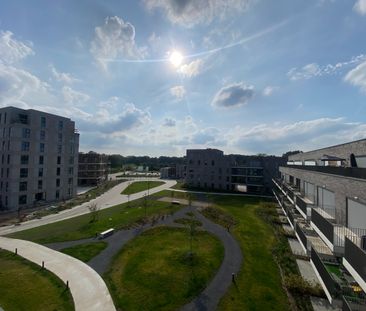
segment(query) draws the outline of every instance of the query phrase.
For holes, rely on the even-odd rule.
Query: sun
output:
[[[181,64],[183,60],[183,55],[179,52],[175,50],[170,54],[169,60],[172,65],[176,67],[179,67]]]

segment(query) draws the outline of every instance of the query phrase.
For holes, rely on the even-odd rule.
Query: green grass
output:
[[[65,284],[53,274],[46,270],[42,270],[39,266],[22,258],[4,250],[0,250],[0,306],[7,311],[23,311],[35,310],[39,311],[70,310],[74,310],[74,305],[72,297],[69,291],[65,289]]]
[[[288,300],[285,292],[282,287],[280,272],[272,254],[272,250],[276,241],[271,226],[261,219],[256,212],[260,205],[261,200],[254,198],[249,198],[229,196],[211,196],[210,198],[214,206],[223,216],[212,217],[212,212],[207,216],[220,223],[228,214],[232,216],[236,223],[230,230],[233,234],[239,243],[243,254],[243,264],[241,269],[236,278],[236,286],[232,285],[222,299],[219,304],[218,310],[289,310]]]
[[[64,241],[76,240],[95,236],[96,234],[111,228],[119,229],[126,228],[132,225],[147,221],[146,218],[171,213],[176,211],[181,207],[178,205],[172,205],[168,202],[154,201],[160,195],[155,193],[155,196],[151,196],[151,200],[147,200],[146,217],[145,217],[144,199],[141,199],[128,203],[121,204],[107,209],[100,210],[98,213],[98,220],[93,222],[92,221],[91,213],[58,222],[18,232],[8,235],[9,237],[23,239],[45,244]]]
[[[125,246],[120,253],[116,255],[109,270],[106,274],[105,278],[117,308],[125,310],[141,310],[143,305],[143,310],[175,310],[189,301],[201,292],[214,275],[219,267],[224,255],[224,249],[217,238],[204,231],[197,231],[193,242],[193,261],[188,256],[190,248],[189,234],[186,229],[162,227],[158,227],[145,232]]]
[[[108,243],[103,241],[99,241],[101,242],[88,243],[82,244],[67,248],[62,249],[61,252],[67,254],[76,258],[84,262],[87,262],[104,250],[108,245]]]
[[[164,184],[164,182],[158,181],[137,181],[139,182],[134,182],[131,184],[121,192],[121,194],[128,195],[134,194],[139,192],[154,188]]]
[[[325,266],[328,272],[337,276],[337,277],[341,277],[342,275],[342,273],[339,266],[337,265],[329,264],[325,264]]]

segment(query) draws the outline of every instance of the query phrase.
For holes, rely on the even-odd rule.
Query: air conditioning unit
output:
[[[361,247],[365,252],[366,250],[366,235],[363,235],[361,238]]]

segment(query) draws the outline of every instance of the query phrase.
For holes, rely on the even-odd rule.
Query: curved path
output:
[[[27,241],[0,237],[0,247],[13,252],[17,248],[19,255],[39,265],[44,261],[46,269],[52,272],[65,282],[69,281],[69,286],[74,302],[76,311],[101,311],[116,311],[107,287],[102,279],[97,272],[82,262],[72,257],[53,250],[41,245]]]
[[[240,247],[238,243],[232,235],[225,229],[219,225],[214,223],[199,213],[195,207],[186,207],[181,209],[172,215],[164,218],[153,225],[146,225],[141,227],[128,230],[122,230],[118,231],[113,235],[105,239],[108,243],[108,247],[87,263],[100,274],[105,273],[113,258],[125,244],[145,231],[156,226],[163,225],[180,227],[184,226],[173,222],[177,219],[187,217],[186,212],[193,212],[198,220],[201,221],[203,229],[218,237],[222,243],[225,249],[225,253],[224,258],[219,269],[214,277],[207,287],[192,301],[181,309],[185,311],[192,310],[215,310],[219,301],[232,283],[232,273],[238,273],[240,269],[242,261],[242,255]],[[75,245],[94,241],[92,239],[83,240],[50,244],[48,246],[58,250]]]
[[[17,226],[12,225],[0,228],[0,236],[36,227],[43,225],[60,221],[78,216],[89,213],[89,208],[90,204],[95,203],[102,209],[108,208],[118,204],[126,203],[128,200],[128,195],[121,195],[121,192],[133,181],[144,181],[149,180],[153,181],[158,179],[154,178],[136,178],[119,184],[98,197],[88,202],[86,202],[78,206],[63,211],[57,214],[51,214],[40,219],[36,219],[24,222]],[[169,188],[176,184],[176,180],[159,180],[160,181],[165,181],[163,185],[150,189],[148,194],[153,194]],[[129,196],[129,200],[132,201],[143,197],[148,192],[143,190],[142,192],[136,193]]]

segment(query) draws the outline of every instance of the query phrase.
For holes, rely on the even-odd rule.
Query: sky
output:
[[[94,151],[111,154],[161,156],[159,155],[182,156],[187,148],[218,148],[227,153],[252,154],[263,153],[279,155],[290,150],[310,150],[359,139],[366,138],[366,0],[128,0],[122,1],[72,0],[56,1],[2,0],[0,12],[0,107],[14,106],[26,109],[35,109],[69,117],[74,120],[80,133],[80,151]]]

